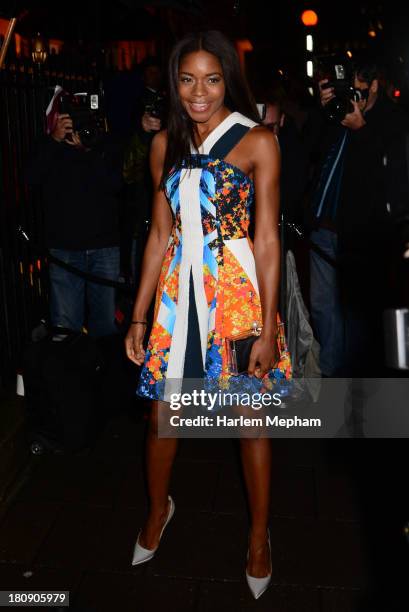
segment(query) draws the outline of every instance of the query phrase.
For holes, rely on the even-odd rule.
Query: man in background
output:
[[[325,108],[334,98],[335,92],[326,79],[320,82],[320,100],[323,111],[318,129],[320,159],[311,208],[314,228],[309,238],[318,249],[311,250],[311,312],[321,349],[321,368],[324,375],[367,376],[381,375],[384,365],[382,311],[393,299],[389,278],[397,241],[394,223],[405,215],[409,205],[409,193],[406,148],[407,121],[397,106],[381,91],[379,66],[371,60],[365,60],[355,65],[353,72],[353,86],[360,94],[360,101],[351,101],[353,110],[336,122],[330,122],[325,115]]]
[[[120,147],[106,134],[101,134],[95,142],[84,144],[75,129],[70,115],[56,113],[54,124],[49,135],[42,138],[27,165],[26,172],[28,184],[41,189],[45,231],[45,242],[51,255],[82,272],[114,281],[119,279],[119,250],[118,195],[122,185],[122,160]],[[113,334],[117,331],[115,320],[115,288],[89,281],[51,262],[50,267],[50,317],[52,325],[80,331],[85,324],[90,335],[97,337]]]
[[[134,284],[137,280],[151,213],[152,188],[149,164],[149,153],[151,142],[155,133],[163,127],[166,117],[165,96],[162,89],[163,72],[158,59],[154,57],[148,57],[143,61],[141,66],[143,77],[144,88],[132,112],[132,135],[125,153],[124,164],[124,179],[126,184],[125,195],[125,206],[122,220],[123,250],[124,270]]]
[[[308,176],[308,156],[300,135],[292,118],[284,112],[281,99],[267,94],[266,99],[266,112],[262,123],[277,136],[280,145],[281,155],[281,183],[280,187],[281,199],[281,209],[285,216],[286,221],[293,222],[299,221],[302,215],[301,201],[306,188]]]

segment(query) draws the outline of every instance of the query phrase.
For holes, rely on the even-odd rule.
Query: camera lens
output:
[[[100,133],[94,126],[88,126],[81,129],[78,133],[80,138],[83,145],[87,147],[91,147],[91,148],[97,144],[100,138]]]
[[[324,111],[328,120],[333,123],[337,123],[342,122],[345,117],[347,113],[353,112],[353,107],[349,99],[344,98],[334,97],[324,106]]]

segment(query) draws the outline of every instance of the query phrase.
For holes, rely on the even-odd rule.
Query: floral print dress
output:
[[[248,233],[254,194],[253,181],[237,167],[215,156],[223,141],[236,142],[257,123],[234,111],[224,119],[208,136],[199,149],[199,154],[192,149],[192,157],[168,177],[165,191],[172,213],[174,222],[162,266],[156,293],[153,324],[137,389],[138,395],[154,399],[164,399],[166,380],[183,381],[190,315],[189,309],[195,308],[197,313],[199,340],[202,354],[197,356],[203,367],[205,381],[209,387],[233,390],[255,391],[292,376],[290,362],[270,371],[261,381],[246,374],[231,377],[228,367],[225,339],[250,329],[254,321],[262,325],[261,308],[252,243]],[[194,285],[194,293],[190,285],[191,281]],[[195,304],[190,303],[192,294]]]

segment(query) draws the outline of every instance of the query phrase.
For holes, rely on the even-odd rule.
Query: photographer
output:
[[[97,130],[85,129],[79,133],[70,114],[53,112],[52,125],[49,135],[42,138],[26,166],[26,177],[29,185],[41,188],[45,231],[45,242],[51,255],[83,272],[114,281],[118,281],[119,267],[118,194],[122,185],[122,159],[119,145],[112,140],[109,135]],[[80,331],[85,323],[91,336],[98,337],[115,333],[115,288],[88,281],[51,261],[50,266],[50,316],[52,325]]]
[[[141,64],[144,88],[132,114],[133,132],[125,154],[124,165],[124,177],[126,185],[125,196],[125,209],[122,221],[124,271],[135,282],[138,273],[149,221],[151,216],[151,203],[152,195],[151,176],[149,166],[149,153],[151,141],[156,133],[163,128],[166,114],[165,97],[162,90],[162,69],[156,57],[148,57]]]
[[[381,89],[379,68],[372,62],[363,62],[354,66],[352,85],[347,91],[354,95],[355,100],[341,99],[339,93],[326,78],[319,82],[321,104],[323,111],[319,128],[320,158],[311,209],[314,229],[311,233],[311,312],[321,349],[321,368],[324,375],[362,375],[375,376],[382,372],[384,360],[382,342],[382,310],[393,298],[393,287],[389,285],[390,269],[396,255],[402,257],[406,245],[397,240],[396,223],[408,216],[409,199],[406,149],[407,121],[396,104],[389,100]]]
[[[286,220],[295,223],[300,221],[301,207],[300,203],[306,188],[308,175],[308,161],[306,149],[292,117],[285,113],[283,107],[284,99],[279,96],[274,97],[274,93],[267,92],[264,98],[266,102],[266,112],[262,123],[277,136],[280,145],[281,155],[281,179],[280,183],[281,205],[281,210],[285,215]],[[297,180],[293,180],[296,175]]]

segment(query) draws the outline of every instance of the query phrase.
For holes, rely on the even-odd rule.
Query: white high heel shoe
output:
[[[266,591],[271,580],[272,575],[271,571],[267,576],[259,578],[251,576],[246,572],[246,577],[249,588],[253,595],[256,600]],[[270,567],[271,565],[271,554],[270,533],[268,529],[268,542],[270,557]],[[247,553],[247,561],[249,557],[249,550]]]
[[[139,532],[137,540],[134,549],[132,561],[132,565],[137,565],[145,562],[150,560],[154,555],[159,545],[153,550],[142,547],[139,543],[139,539],[142,529]],[[173,500],[169,494],[168,499],[170,502],[170,506],[168,515],[165,524],[164,524],[159,537],[159,543],[162,536],[163,532],[173,515],[175,510],[175,505]]]

